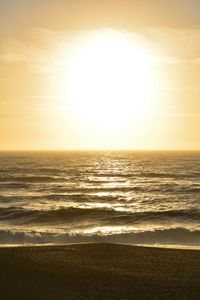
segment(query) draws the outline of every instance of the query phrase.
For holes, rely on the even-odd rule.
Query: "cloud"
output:
[[[190,62],[195,63],[195,60],[199,62],[200,44],[200,27],[194,27],[190,28],[184,29],[158,28],[150,28],[143,32],[144,36],[154,45],[154,47],[158,48],[160,52],[162,52],[165,57],[170,57],[169,63],[173,61],[179,63],[179,62],[188,63]]]
[[[200,64],[200,57],[197,57],[193,59],[193,63],[196,64]]]
[[[10,64],[25,64],[29,66],[33,72],[46,73],[51,73],[66,65],[67,55],[71,48],[79,44],[80,37],[89,32],[85,31],[79,31],[72,33],[61,31],[56,31],[43,28],[34,28],[31,33],[32,39],[32,44],[28,45],[22,42],[15,40],[7,41],[0,53],[0,62]],[[162,27],[151,27],[153,28],[144,29],[134,33],[135,32],[123,31],[133,36],[146,41],[149,46],[155,50],[157,54],[154,58],[153,63],[158,64],[172,65],[179,64],[200,64],[200,27],[189,28],[180,30]],[[94,33],[95,29],[89,33]]]

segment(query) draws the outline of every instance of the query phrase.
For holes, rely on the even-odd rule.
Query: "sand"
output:
[[[80,244],[82,245],[24,247],[0,248],[0,299],[19,299],[17,300],[42,299],[102,299],[165,299],[169,300],[174,299],[200,299],[200,251],[192,250],[162,249],[158,248],[136,247],[123,245],[103,244]]]

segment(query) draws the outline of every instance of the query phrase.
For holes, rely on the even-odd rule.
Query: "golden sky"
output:
[[[63,0],[0,0],[0,150],[81,149],[181,149],[185,150],[200,149],[200,22],[199,18],[200,0],[75,0],[71,1]]]

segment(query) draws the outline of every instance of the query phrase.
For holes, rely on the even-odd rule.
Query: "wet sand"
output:
[[[26,247],[0,248],[0,299],[36,300],[45,299],[51,300],[64,299],[99,299],[103,300],[108,299],[174,299],[200,299],[200,251],[194,250],[166,249],[128,246],[124,245],[102,244],[78,244],[80,245]]]

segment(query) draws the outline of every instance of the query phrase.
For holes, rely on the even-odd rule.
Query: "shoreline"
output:
[[[5,299],[9,300],[18,299],[40,300],[91,299],[105,299],[109,300],[116,299],[167,299],[200,299],[200,252],[194,250],[161,248],[134,246],[118,244],[94,243],[86,243],[82,244],[77,244],[50,246],[42,245],[44,246],[4,247],[0,248],[0,299]]]
[[[62,243],[54,244],[56,243],[37,244],[26,243],[24,244],[5,244],[0,245],[0,249],[5,248],[21,248],[48,247],[61,247],[77,245],[94,244],[99,245],[97,244],[102,244],[119,245],[135,247],[142,248],[164,249],[181,250],[193,250],[198,251],[200,250],[200,246],[179,245],[158,245],[138,244],[130,244],[122,243],[96,242],[79,242],[75,243]]]

